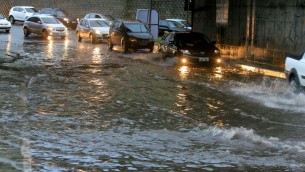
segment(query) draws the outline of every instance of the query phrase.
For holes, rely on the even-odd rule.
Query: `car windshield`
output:
[[[59,23],[55,18],[49,17],[41,17],[41,19],[44,23],[49,24],[59,24]]]
[[[169,27],[185,27],[183,25],[175,21],[168,21]]]
[[[181,22],[184,26],[189,27],[191,27],[191,23],[190,25],[187,21],[183,20]]]
[[[2,14],[0,14],[0,19],[4,19],[4,18]]]
[[[34,8],[25,8],[25,10],[29,13],[34,13],[38,12],[38,10]]]
[[[89,20],[90,26],[93,27],[109,27],[109,25],[106,21],[100,20]]]
[[[211,42],[206,36],[199,34],[181,34],[183,35],[178,35],[177,38],[179,44],[190,46],[194,46],[200,44],[211,44]]]
[[[58,11],[56,13],[58,18],[59,17],[67,17],[68,16],[66,12],[64,11]]]
[[[144,24],[140,23],[126,23],[125,25],[127,32],[148,32],[148,31]]]

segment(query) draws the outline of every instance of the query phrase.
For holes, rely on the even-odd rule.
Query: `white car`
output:
[[[10,9],[9,14],[8,20],[13,24],[16,22],[14,21],[19,21],[24,22],[29,16],[33,15],[33,14],[38,12],[38,10],[31,6],[15,6]]]
[[[291,55],[287,56],[285,62],[285,73],[289,83],[291,92],[297,94],[305,91],[305,53],[303,53],[303,54],[299,56],[295,56]]]
[[[6,20],[6,17],[5,19],[1,13],[0,16],[0,30],[5,30],[7,34],[8,32],[9,34],[11,27],[11,23],[10,22]]]
[[[110,26],[107,20],[106,19],[94,18],[83,18],[85,19],[81,19],[77,26],[76,31],[77,40],[80,42],[82,41],[82,38],[89,38],[91,43],[94,43],[98,41],[108,41],[108,38]]]
[[[188,30],[192,30],[191,24],[186,21],[188,20],[180,19],[167,19],[165,20],[171,21],[175,21],[179,23],[185,27],[183,28],[187,28]]]
[[[50,37],[60,37],[63,39],[65,39],[67,34],[67,27],[64,25],[54,17],[49,15],[43,15],[39,14],[41,15],[34,15],[30,17],[25,21],[23,26],[24,36],[27,37],[31,34],[34,33],[32,34],[43,35],[41,36],[45,39],[47,39]]]

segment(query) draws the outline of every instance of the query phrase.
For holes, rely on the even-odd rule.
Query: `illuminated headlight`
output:
[[[97,30],[94,32],[97,34],[101,34],[101,32]]]
[[[48,30],[53,31],[51,30],[55,30],[56,29],[52,27],[48,27]]]
[[[187,63],[187,59],[186,58],[182,58],[181,61],[183,63]]]
[[[216,59],[217,63],[221,63],[221,59],[217,59],[217,61]]]
[[[68,18],[64,18],[64,22],[65,20],[68,24],[69,20]]]
[[[220,54],[220,50],[214,50],[214,54]]]
[[[181,53],[186,55],[190,55],[192,54],[188,51],[190,50],[181,50]]]
[[[129,38],[129,41],[134,42],[138,41],[134,38]]]

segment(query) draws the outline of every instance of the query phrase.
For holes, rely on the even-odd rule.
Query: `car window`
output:
[[[19,11],[19,8],[14,8],[13,11]]]
[[[106,21],[100,20],[90,20],[89,23],[90,21],[90,26],[93,27],[109,27],[108,23],[104,22]]]
[[[80,22],[81,27],[82,26],[85,26],[85,20],[83,18]]]
[[[113,23],[112,28],[117,29],[118,29],[119,25],[119,22],[114,22],[114,25]]]
[[[207,44],[210,44],[211,43],[209,39],[205,36],[200,34],[182,34],[184,35],[179,35],[179,37],[177,39],[180,44],[189,45]]]
[[[168,28],[168,25],[166,21],[159,21],[159,25],[162,26],[167,26]]]
[[[59,24],[58,20],[54,19],[56,18],[48,17],[41,17],[41,19],[44,23],[49,24]]]
[[[140,23],[127,23],[125,24],[126,32],[148,32],[148,31],[144,24]]]
[[[29,13],[35,13],[39,11],[34,8],[25,8],[25,12],[26,11]]]
[[[174,21],[168,21],[169,28],[170,27],[185,27],[183,25],[178,22]]]
[[[187,27],[191,27],[191,23],[190,25],[187,21],[181,20],[183,21],[180,21],[183,25]]]

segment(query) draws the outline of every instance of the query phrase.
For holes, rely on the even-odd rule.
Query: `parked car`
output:
[[[55,37],[60,37],[64,40],[67,34],[67,27],[65,26],[59,21],[54,17],[49,15],[43,15],[39,14],[41,15],[34,15],[30,17],[25,21],[23,26],[24,36],[27,37],[31,34],[33,33],[34,34],[42,35],[43,38],[46,39],[50,36]]]
[[[12,25],[13,23],[14,25],[15,21],[19,21],[24,22],[29,16],[33,15],[33,14],[38,12],[38,10],[31,6],[15,6],[10,9],[9,14],[8,20],[9,20]]]
[[[298,94],[305,91],[305,55],[304,53],[298,56],[292,55],[287,56],[285,62],[285,71],[286,77],[288,80],[291,92],[297,94]]]
[[[190,30],[186,28],[185,29],[183,25],[176,21],[160,20],[159,21],[159,36],[163,36],[166,31],[169,32],[174,32],[172,31],[179,32],[183,32],[190,31]]]
[[[76,31],[77,40],[80,42],[82,41],[82,38],[89,38],[91,43],[94,43],[98,41],[103,41],[108,40],[109,30],[110,27],[108,22],[106,19],[96,18],[89,18],[85,19],[85,17],[83,20],[82,18],[77,26]]]
[[[0,14],[0,30],[5,30],[7,34],[8,32],[9,34],[11,27],[11,23],[10,22],[6,20],[2,14]]]
[[[107,14],[106,15],[98,13],[90,13],[86,14],[84,18],[98,18],[105,19],[109,22],[110,26],[116,19],[113,15]]]
[[[180,23],[182,26],[183,24],[183,27],[189,30],[192,30],[192,27],[190,23],[187,22],[189,21],[182,19],[165,19],[168,21],[174,21]]]
[[[40,14],[48,14],[54,16],[56,18],[62,23],[66,26],[72,28],[72,29],[76,29],[76,27],[78,23],[77,18],[74,17],[69,15],[65,10],[58,8],[44,8],[40,10]]]
[[[194,32],[172,32],[167,35],[164,39],[160,41],[160,51],[162,54],[162,58],[165,59],[168,57],[178,56],[181,63],[185,63],[186,64],[190,63],[197,64],[205,64],[216,65],[221,63],[220,50],[215,46],[215,42],[210,41],[208,37],[202,33]]]
[[[134,50],[139,49],[149,49],[150,52],[154,51],[153,50],[154,44],[154,40],[152,35],[149,31],[145,24],[138,21],[129,21],[117,20],[111,25],[109,33],[108,45],[109,49],[112,49],[114,45],[120,45],[125,53],[129,48],[133,48]]]

